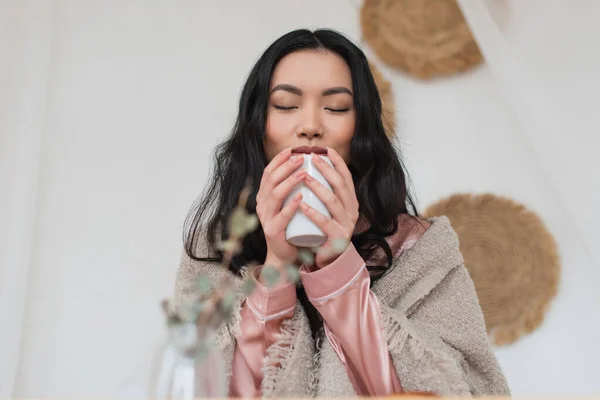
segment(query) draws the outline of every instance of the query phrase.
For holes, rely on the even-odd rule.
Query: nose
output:
[[[317,110],[308,109],[303,112],[301,123],[297,132],[298,137],[304,138],[310,140],[322,137],[323,135],[323,131],[320,119]]]
[[[309,140],[312,140],[316,138],[319,138],[323,135],[321,133],[316,131],[305,129],[297,135],[300,137],[305,138]]]

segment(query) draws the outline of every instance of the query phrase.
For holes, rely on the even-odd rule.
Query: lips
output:
[[[327,153],[327,149],[323,147],[317,146],[300,146],[292,149],[292,153],[295,154],[309,154],[313,153],[315,154],[326,155]]]

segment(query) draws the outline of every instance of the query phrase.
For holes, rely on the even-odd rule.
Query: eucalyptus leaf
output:
[[[259,222],[259,220],[256,214],[252,214],[247,216],[246,221],[246,230],[244,235],[251,233],[257,229]]]
[[[286,266],[286,274],[289,280],[292,282],[296,283],[299,279],[299,273],[298,268],[294,265],[290,265]]]
[[[236,207],[233,211],[229,221],[229,226],[231,235],[239,238],[244,236],[247,228],[247,213],[244,209],[240,207]]]
[[[252,292],[256,286],[256,281],[253,279],[249,279],[249,278],[245,280],[242,287],[242,290],[245,296],[249,296]]]
[[[196,280],[196,286],[198,290],[200,295],[207,295],[212,289],[212,284],[210,278],[204,275],[199,275]]]
[[[341,253],[344,252],[347,247],[348,247],[349,243],[347,240],[343,239],[334,239],[331,244],[332,248],[335,252]]]
[[[298,256],[300,260],[301,260],[303,264],[311,265],[314,264],[314,258],[313,253],[312,253],[308,250],[304,249],[300,249],[298,252]]]
[[[227,240],[218,243],[217,246],[218,249],[225,252],[233,252],[238,250],[240,246],[238,242],[234,240]]]
[[[280,277],[280,274],[276,267],[271,266],[267,265],[262,268],[261,273],[261,277],[264,279],[266,283],[268,288],[274,287],[275,285],[278,281]]]
[[[224,311],[228,311],[232,310],[237,298],[236,294],[232,291],[231,290],[227,290],[223,295],[223,296],[220,302],[221,306]]]
[[[178,326],[184,323],[186,321],[184,321],[178,316],[173,316],[175,317],[171,317],[167,318],[166,323],[167,327],[169,328],[173,327]]]
[[[204,311],[206,307],[206,303],[202,302],[196,302],[190,307],[191,311],[198,315]]]
[[[182,321],[186,322],[195,321],[198,316],[204,309],[206,303],[199,301],[192,301],[181,304],[181,315]]]

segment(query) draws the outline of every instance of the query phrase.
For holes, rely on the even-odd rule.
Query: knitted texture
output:
[[[390,353],[402,385],[407,392],[426,392],[444,396],[462,396],[509,395],[509,389],[488,341],[482,313],[473,284],[465,267],[459,250],[458,239],[446,217],[430,218],[431,226],[413,247],[394,260],[392,270],[374,284],[372,289],[381,304],[383,321]],[[269,350],[264,362],[263,393],[265,397],[312,396],[327,397],[352,396],[356,395],[346,373],[344,366],[327,340],[320,342],[321,353],[317,355],[306,316],[301,306],[297,304],[294,316],[285,322],[278,340]],[[176,287],[176,304],[192,295],[197,274],[205,274],[216,281],[225,272],[218,265],[195,262],[184,255],[178,273]],[[235,345],[235,338],[239,333],[239,317],[218,332],[217,339],[222,349],[228,369],[228,382]]]

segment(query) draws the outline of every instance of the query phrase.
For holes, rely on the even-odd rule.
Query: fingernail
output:
[[[290,147],[283,149],[281,152],[281,154],[283,154],[287,153],[291,151],[291,147]]]
[[[296,172],[296,177],[300,177],[307,171],[303,169],[300,170]]]
[[[313,181],[314,179],[313,177],[307,174],[306,173],[305,178],[307,181]]]
[[[294,200],[297,201],[301,199],[302,198],[302,194],[303,193],[299,192],[294,196]]]
[[[322,160],[320,156],[315,154],[313,154],[312,157],[313,161],[317,163],[320,163]]]
[[[290,161],[294,162],[295,161],[298,159],[298,156],[294,155],[290,158]]]

